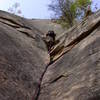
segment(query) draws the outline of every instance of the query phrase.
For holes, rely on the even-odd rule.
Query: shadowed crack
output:
[[[1,23],[5,24],[14,28],[18,31],[25,34],[27,36],[33,39],[35,39],[35,37],[34,37],[30,34],[27,32],[21,31],[16,29],[19,28],[24,28],[30,31],[32,31],[31,28],[27,27],[17,23],[18,22],[13,21],[13,20],[0,17],[0,19],[3,19],[4,21],[0,21]],[[13,23],[11,24],[10,24],[6,22],[5,21],[6,19],[7,21]],[[12,25],[13,24],[15,25]]]
[[[50,64],[51,66],[51,61],[45,68],[45,69],[40,78],[38,86],[32,98],[32,100],[38,100],[40,94],[41,88],[41,84],[44,76],[49,66]]]
[[[59,76],[50,82],[50,84],[57,82],[59,80],[64,77],[68,77],[64,75],[61,75]]]
[[[5,21],[8,21],[12,23],[21,27],[22,27],[22,25],[10,19],[5,18],[1,17],[0,18],[1,19]],[[6,24],[6,23],[5,22],[5,24]]]
[[[27,32],[21,31],[18,32],[24,33],[27,37],[29,37],[33,39],[35,39],[35,37],[34,37]]]

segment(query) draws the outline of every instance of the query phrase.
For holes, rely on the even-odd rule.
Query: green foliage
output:
[[[82,14],[85,14],[87,10],[87,6],[90,5],[91,5],[91,0],[75,0],[75,3],[74,1],[73,6],[77,7],[72,9],[76,10],[75,11],[76,16],[74,17],[78,18],[81,17],[81,19],[82,19],[84,15]],[[82,17],[82,15],[83,15],[83,16]]]
[[[90,3],[91,5],[91,1],[89,0],[76,0],[75,3],[76,6],[77,4],[77,7],[82,8],[83,7],[87,7]]]
[[[53,4],[49,5],[49,7],[53,12],[54,10],[55,15],[57,15],[57,19],[59,19],[57,22],[61,24],[63,27],[67,27],[68,28],[73,26],[76,18],[77,19],[80,18],[78,17],[83,18],[79,16],[82,16],[86,11],[86,9],[89,4],[91,4],[91,1],[89,0],[74,0],[74,3],[73,0],[57,0],[53,2],[51,3]]]
[[[77,8],[77,7],[74,3],[71,5],[71,9],[72,13],[75,13]]]

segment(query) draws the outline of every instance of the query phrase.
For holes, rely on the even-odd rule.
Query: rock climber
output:
[[[53,47],[55,43],[55,39],[56,35],[54,31],[53,30],[49,30],[46,35],[45,39],[44,40],[47,46],[49,53],[51,49]]]

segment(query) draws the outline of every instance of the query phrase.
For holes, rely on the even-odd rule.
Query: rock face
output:
[[[28,24],[27,20],[10,14],[0,11],[0,100],[31,100],[35,98],[36,98],[38,92],[41,79],[41,77],[45,69],[45,68],[49,62],[49,56],[45,45],[41,37],[40,38],[41,33],[36,29],[29,24]]]
[[[100,100],[100,11],[97,12],[93,15],[89,16],[81,22],[75,26],[68,30],[63,32],[63,28],[60,35],[60,33],[57,34],[57,38],[60,42],[54,46],[49,55],[45,44],[42,38],[42,35],[48,30],[44,29],[42,30],[43,27],[48,25],[47,20],[45,23],[45,20],[40,20],[45,24],[41,24],[39,25],[37,21],[38,20],[30,20],[23,18],[1,11],[0,12],[0,100]],[[56,30],[55,28],[56,33],[59,28]]]
[[[85,19],[80,23],[76,26],[64,33],[62,37],[59,37],[60,41],[61,41],[51,52],[51,53],[53,57],[54,63],[49,66],[44,76],[42,81],[41,90],[39,98],[39,100],[100,100],[100,12],[98,12],[94,15],[90,16],[86,19]],[[57,52],[58,49],[58,54]]]

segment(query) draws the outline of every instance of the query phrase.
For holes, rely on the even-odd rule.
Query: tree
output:
[[[92,2],[89,0],[53,0],[51,4],[49,5],[49,9],[53,11],[55,15],[55,18],[59,20],[57,21],[60,22],[63,26],[67,26],[68,28],[73,26],[74,24],[75,18],[77,18],[77,19],[82,17],[82,16],[86,11],[86,7]]]
[[[20,9],[20,4],[17,2],[14,4],[10,7],[9,7],[8,11],[11,13],[15,14],[16,15],[21,15],[22,13]]]

